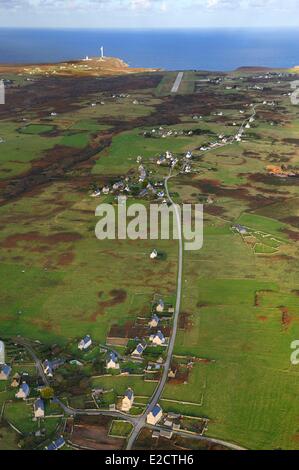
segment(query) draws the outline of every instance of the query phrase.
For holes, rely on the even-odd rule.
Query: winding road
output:
[[[132,447],[142,428],[145,426],[147,414],[151,412],[158,402],[162,394],[167,381],[169,369],[170,368],[177,332],[181,301],[182,282],[183,262],[183,244],[180,212],[177,206],[172,199],[169,193],[168,184],[169,179],[173,177],[171,172],[165,179],[165,188],[168,200],[173,206],[175,213],[178,233],[179,245],[178,270],[177,275],[177,288],[176,303],[173,322],[172,333],[169,342],[167,353],[167,357],[165,362],[162,376],[158,386],[154,393],[148,406],[130,435],[127,445],[129,451]]]

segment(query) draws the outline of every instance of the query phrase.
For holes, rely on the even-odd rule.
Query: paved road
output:
[[[291,82],[291,88],[294,90],[290,97],[292,105],[299,105],[299,80],[298,80]]]
[[[177,93],[182,81],[184,74],[184,72],[179,72],[177,76],[173,86],[171,90],[171,93]]]
[[[146,424],[146,415],[151,412],[158,402],[162,394],[167,381],[169,369],[170,368],[177,332],[181,301],[182,282],[183,260],[183,245],[181,221],[179,209],[170,196],[168,186],[168,180],[174,176],[170,172],[169,176],[165,178],[165,188],[168,199],[174,208],[176,219],[179,241],[179,254],[178,261],[177,284],[177,292],[175,309],[171,336],[169,342],[167,353],[167,357],[165,362],[162,376],[158,386],[153,395],[149,404],[144,413],[140,418],[129,439],[127,445],[129,451],[132,447],[141,430]]]

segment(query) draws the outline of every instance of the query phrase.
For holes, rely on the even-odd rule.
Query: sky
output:
[[[0,0],[0,27],[42,27],[77,28],[169,28],[204,27],[294,27],[299,26],[299,0]]]

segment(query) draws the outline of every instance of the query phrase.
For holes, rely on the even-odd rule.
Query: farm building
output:
[[[122,400],[121,409],[121,410],[125,412],[129,412],[133,405],[134,399],[134,394],[132,389],[130,388],[128,388]]]
[[[234,225],[233,227],[238,233],[242,234],[246,234],[248,232],[246,227],[243,226],[239,224]]]
[[[0,366],[0,380],[5,381],[3,380],[8,380],[9,377],[12,369],[11,368],[11,367],[5,364],[4,364]]]
[[[149,414],[148,412],[147,419],[147,423],[152,425],[156,425],[161,419],[163,415],[162,408],[157,404]]]
[[[34,409],[34,414],[35,418],[44,418],[45,414],[44,403],[42,399],[38,398],[34,403],[33,407]]]

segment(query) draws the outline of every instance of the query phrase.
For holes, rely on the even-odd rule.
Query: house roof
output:
[[[62,436],[58,438],[54,443],[56,447],[57,448],[58,448],[62,447],[65,443],[65,441],[63,437]]]
[[[30,391],[30,389],[27,383],[25,382],[21,384],[20,389],[21,390],[25,393],[24,394],[28,395]]]
[[[156,337],[157,337],[161,340],[163,341],[165,339],[163,333],[160,331],[158,331],[156,335]]]
[[[61,436],[50,444],[50,445],[46,447],[46,450],[57,450],[61,448],[65,443],[65,441],[63,437]]]
[[[111,360],[116,363],[118,361],[118,357],[117,354],[116,354],[113,352],[111,352],[109,356],[110,360]]]
[[[11,367],[5,364],[4,365],[0,367],[0,369],[1,373],[2,373],[8,377],[10,374],[12,369],[11,368]]]
[[[91,341],[91,336],[90,335],[86,335],[83,339],[82,342],[83,340],[84,344],[86,344]]]
[[[125,393],[125,397],[126,397],[130,400],[133,398],[134,394],[132,389],[130,387]]]
[[[157,404],[157,406],[156,404],[152,411],[152,414],[155,418],[162,410],[160,406],[160,405]]]
[[[142,353],[144,350],[144,346],[140,343],[139,343],[136,348],[136,349],[139,354],[143,354]]]
[[[39,410],[39,409],[44,411],[44,403],[42,399],[40,398],[38,398],[34,403],[34,409],[35,411]]]
[[[155,313],[152,317],[152,320],[157,321],[155,322],[159,323],[160,319]]]

